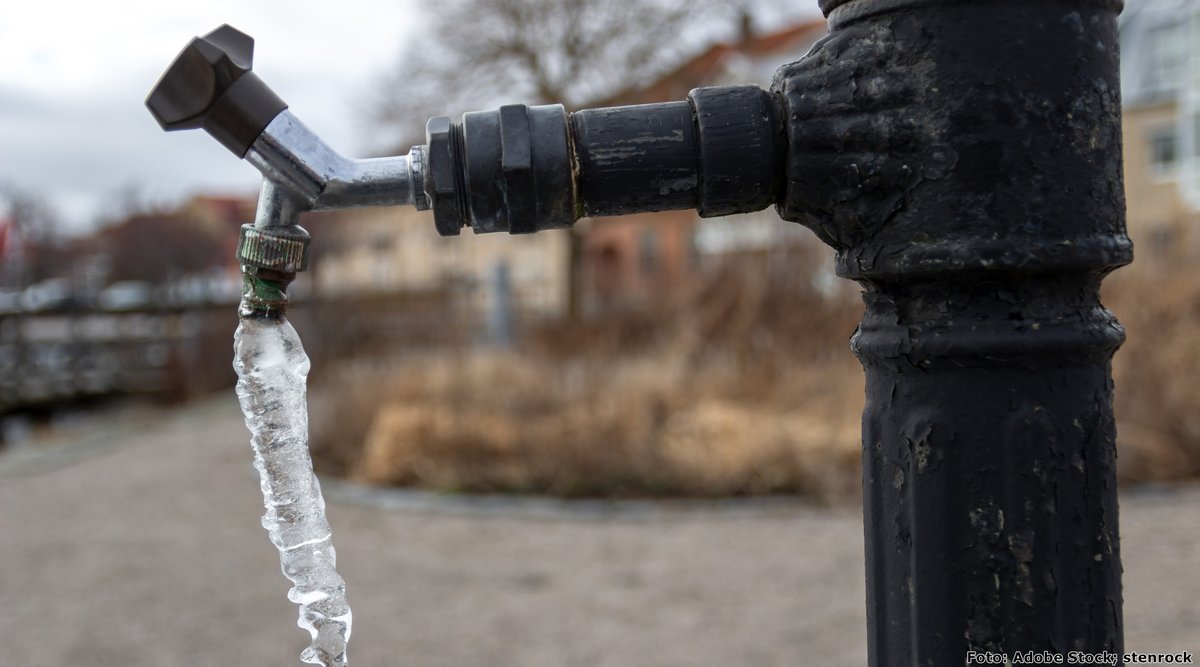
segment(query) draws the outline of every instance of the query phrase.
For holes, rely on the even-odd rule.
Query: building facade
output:
[[[657,299],[670,298],[676,289],[689,283],[701,269],[706,257],[762,251],[811,237],[798,225],[783,223],[771,208],[753,214],[701,220],[694,211],[675,211],[592,220],[584,237],[582,275],[584,309],[593,312],[630,306],[641,307]],[[747,25],[738,41],[715,44],[644,89],[602,102],[596,106],[654,103],[685,99],[689,91],[701,86],[755,84],[766,87],[780,65],[800,58],[827,32],[824,19],[816,19],[767,33],[754,33]]]
[[[404,206],[350,210],[315,215],[314,224],[304,223],[312,229],[314,241],[312,276],[316,293],[324,297],[353,293],[412,291],[417,292],[452,288],[462,293],[483,312],[491,308],[497,295],[492,277],[503,271],[508,277],[507,291],[521,311],[540,317],[552,317],[564,313],[567,307],[568,285],[569,236],[567,230],[552,230],[515,239],[506,234],[476,234],[465,228],[459,237],[445,238],[436,233],[431,216]]]
[[[321,296],[356,291],[432,290],[450,286],[464,287],[484,312],[498,292],[490,285],[496,275],[508,275],[507,291],[522,312],[549,317],[565,315],[571,307],[572,285],[578,285],[576,305],[591,313],[654,300],[687,283],[699,271],[701,255],[775,241],[776,235],[801,234],[797,225],[782,225],[772,210],[741,217],[733,226],[727,220],[701,221],[692,210],[579,221],[574,250],[570,231],[556,230],[514,239],[506,235],[475,235],[467,228],[456,238],[440,238],[428,215],[400,207],[317,214],[304,223],[312,229],[314,241],[313,286]],[[747,29],[737,42],[715,44],[649,86],[586,105],[592,107],[638,104],[685,99],[689,91],[698,86],[752,83],[766,86],[780,64],[801,57],[826,31],[824,20],[814,20],[769,33],[753,34]],[[323,216],[330,216],[328,225],[317,221]]]
[[[1128,204],[1128,225],[1131,236],[1147,251],[1165,250],[1189,234],[1191,227],[1200,224],[1200,0],[1140,0],[1128,4],[1121,18],[1122,80],[1125,185]]]

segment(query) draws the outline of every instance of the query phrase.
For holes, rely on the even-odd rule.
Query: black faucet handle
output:
[[[146,100],[147,107],[163,129],[167,131],[202,128],[241,158],[266,127],[287,106],[252,70],[254,39],[228,25],[223,25],[204,36],[194,38],[180,53],[155,85]]]

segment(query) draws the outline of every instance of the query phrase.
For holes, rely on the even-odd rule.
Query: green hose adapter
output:
[[[310,237],[306,230],[297,225],[259,227],[249,224],[241,226],[237,251],[237,258],[242,268],[243,278],[242,298],[238,313],[245,317],[280,317],[285,312],[288,301],[286,290],[297,273],[307,268]]]

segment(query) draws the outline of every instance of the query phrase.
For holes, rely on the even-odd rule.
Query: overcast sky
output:
[[[144,98],[166,66],[189,39],[226,22],[256,38],[254,70],[290,105],[294,112],[338,150],[354,156],[373,148],[363,106],[368,88],[397,56],[413,24],[406,0],[303,0],[256,2],[237,0],[100,2],[39,0],[7,3],[0,18],[0,181],[42,194],[73,231],[87,229],[97,217],[119,205],[121,193],[133,187],[151,201],[170,202],[195,191],[257,191],[257,171],[237,159],[202,131],[163,133],[144,106]]]

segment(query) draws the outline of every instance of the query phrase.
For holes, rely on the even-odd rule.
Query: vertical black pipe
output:
[[[862,424],[870,665],[967,665],[968,652],[1079,651],[1121,653],[1123,646],[1111,360],[1125,333],[1098,299],[1102,276],[1132,259],[1124,227],[1116,0],[823,0],[832,31],[808,58],[780,69],[774,84],[789,113],[787,180],[779,208],[783,217],[806,224],[838,250],[837,271],[863,285],[866,315],[851,343],[866,371],[867,405]]]

